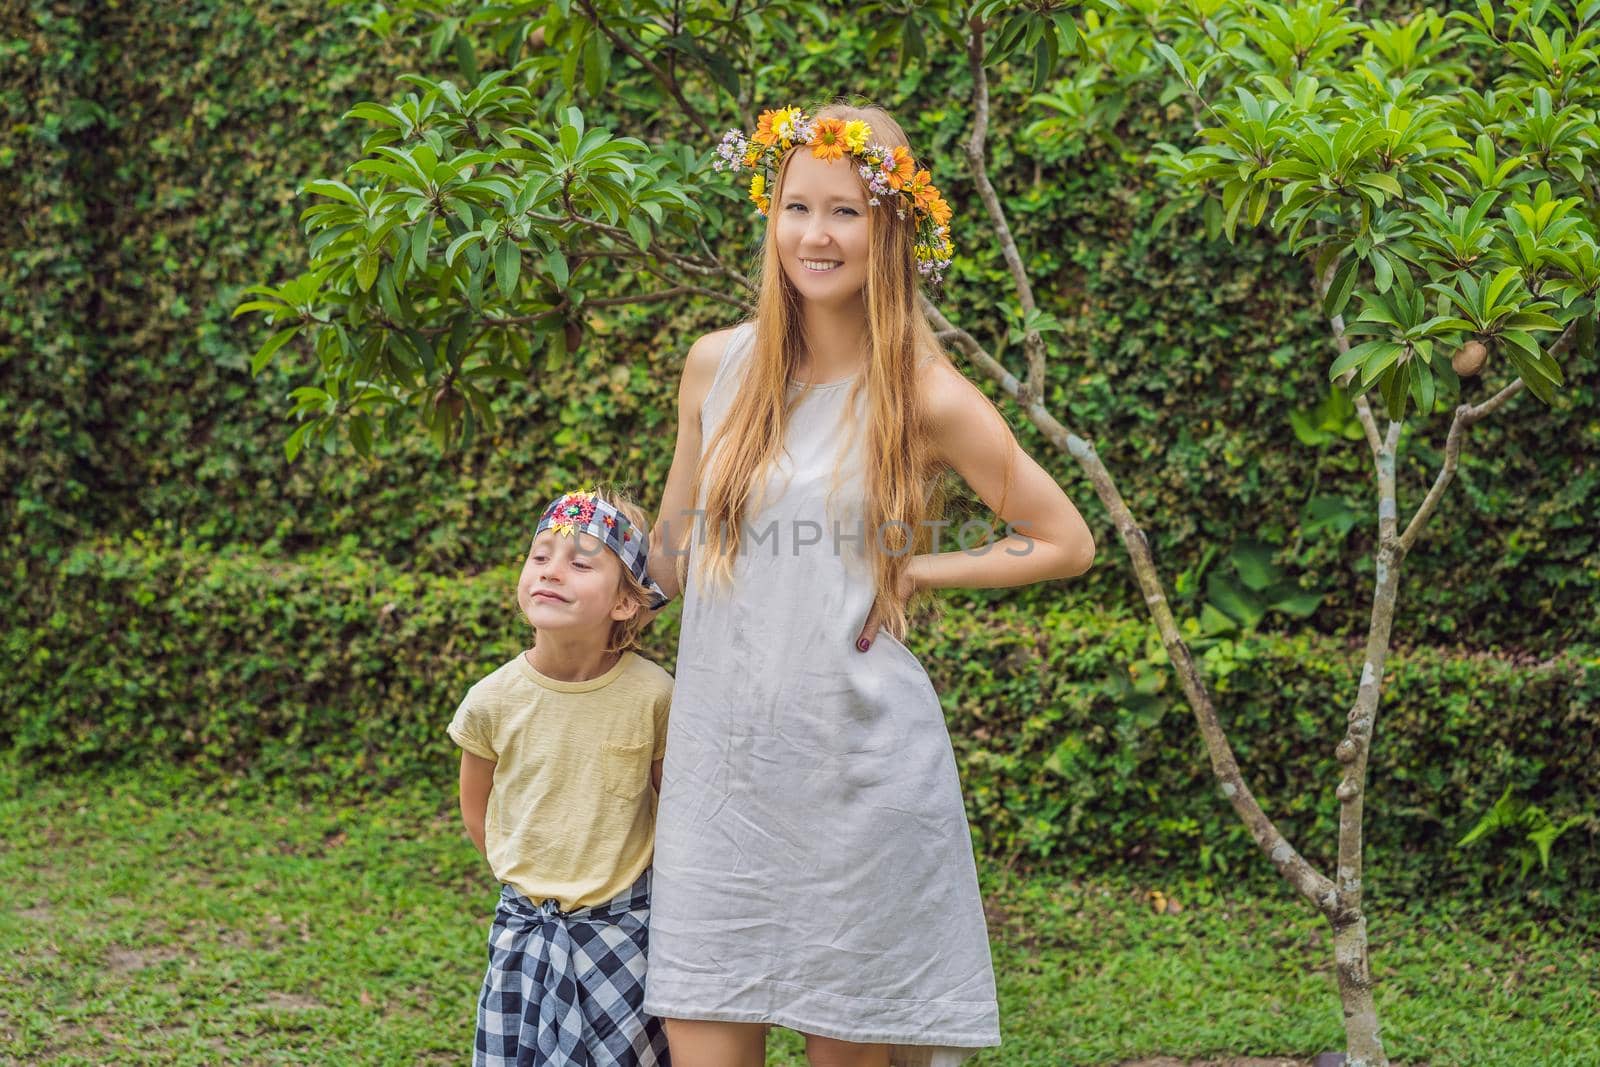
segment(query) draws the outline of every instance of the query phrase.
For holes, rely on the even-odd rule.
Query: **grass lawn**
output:
[[[305,802],[291,795],[202,796],[200,786],[166,771],[34,782],[0,763],[0,1063],[165,1063],[400,1064],[467,1062],[496,884],[458,827],[453,794],[428,789],[347,805]],[[1140,885],[1122,876],[1102,880],[1024,879],[1004,871],[982,870],[1001,1005],[1003,1046],[970,1059],[972,1067],[1031,1067],[1116,1064],[1148,1057],[1309,1056],[1343,1044],[1324,927],[1284,891],[1218,893],[1198,884]],[[1378,904],[1372,917],[1378,996],[1389,1054],[1400,1064],[1593,1065],[1600,1059],[1600,931],[1505,920],[1492,909],[1462,905],[1401,915]],[[803,1066],[799,1035],[774,1029],[769,1065]],[[1181,912],[1157,914],[1146,893],[1155,888],[1181,902]]]

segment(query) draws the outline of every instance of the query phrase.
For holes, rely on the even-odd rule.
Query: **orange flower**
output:
[[[755,142],[764,145],[776,145],[779,136],[774,124],[782,113],[774,110],[765,110],[759,117],[757,130],[751,139]]]
[[[949,223],[953,211],[948,204],[937,191],[933,191],[928,203],[927,209],[936,225],[945,226]]]
[[[846,127],[844,121],[836,119],[820,119],[815,124],[815,134],[810,143],[814,157],[830,162],[842,158],[846,150]]]
[[[931,184],[931,174],[925,170],[919,170],[912,179],[904,184],[903,191],[910,193],[914,200],[914,207],[919,210],[928,210],[928,201],[931,196],[938,196],[938,191]]]
[[[894,146],[889,157],[882,162],[882,170],[886,175],[891,188],[898,190],[908,181],[912,179],[915,172],[914,161],[908,149],[903,146]]]

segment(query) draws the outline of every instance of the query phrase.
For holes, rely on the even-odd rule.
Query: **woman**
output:
[[[809,119],[797,108],[767,111],[751,138],[731,130],[720,153],[735,168],[756,168],[750,196],[768,217],[755,318],[696,340],[682,371],[677,444],[656,527],[651,574],[669,595],[686,592],[658,818],[645,1011],[665,1018],[672,1059],[681,1067],[760,1067],[770,1024],[802,1032],[811,1067],[951,1067],[1000,1040],[995,987],[968,825],[941,705],[919,661],[900,641],[911,596],[943,587],[1006,587],[1081,574],[1093,562],[1094,542],[1080,514],[1051,477],[1020,449],[1000,413],[945,357],[917,303],[918,276],[937,278],[949,261],[948,208],[913,160],[903,131],[883,110],[830,104]],[[938,473],[953,469],[1015,533],[980,550],[937,549]]]

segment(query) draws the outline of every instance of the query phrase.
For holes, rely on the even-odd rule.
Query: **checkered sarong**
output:
[[[661,1020],[642,1011],[647,949],[651,868],[647,868],[631,887],[605,903],[562,912],[553,898],[536,905],[509,885],[503,887],[489,939],[489,965],[479,998],[473,1067],[670,1067],[666,1034]]]

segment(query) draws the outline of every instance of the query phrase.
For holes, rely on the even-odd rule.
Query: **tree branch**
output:
[[[662,250],[647,253],[637,250],[632,237],[626,230],[597,220],[587,218],[570,211],[565,217],[530,211],[526,215],[536,220],[553,224],[577,223],[585,229],[614,238],[622,247],[591,253],[584,252],[578,254],[602,254],[615,258],[647,259],[652,256],[667,261],[687,272],[706,278],[725,278],[743,287],[746,291],[753,292],[753,286],[748,278],[714,258],[706,260]]]
[[[1365,394],[1355,397],[1354,406],[1375,461],[1382,447],[1375,418]],[[1342,313],[1330,317],[1329,322],[1335,344],[1341,356],[1350,349],[1343,316]],[[1331,263],[1319,277],[1315,272],[1313,264],[1313,291],[1320,305],[1324,301],[1333,276],[1336,263]],[[1338,378],[1340,386],[1347,386],[1357,372],[1357,368],[1351,368]]]
[[[1001,250],[1013,280],[1026,324],[1037,309],[1027,272],[1010,230],[1004,210],[986,171],[985,146],[989,116],[988,82],[984,66],[983,23],[980,17],[972,16],[968,38],[968,56],[973,82],[973,127],[971,136],[965,146],[975,185],[999,239]],[[1036,329],[1029,327],[1024,332],[1024,346],[1028,367],[1027,384],[1018,401],[1025,407],[1043,397],[1047,351],[1044,340]]]
[[[687,295],[699,295],[720,301],[743,309],[743,302],[728,294],[693,285],[681,285],[672,288],[645,293],[622,296],[585,299],[582,307],[596,307],[619,306],[657,301]]]
[[[713,136],[711,128],[706,121],[684,97],[676,79],[662,70],[654,63],[602,22],[599,14],[588,0],[579,0],[580,5],[594,26],[611,41],[613,45],[639,63],[673,96],[687,117],[697,125],[708,140]]]
[[[1403,554],[1409,552],[1434,512],[1457,469],[1461,445],[1466,429],[1492,414],[1526,387],[1520,376],[1490,398],[1475,406],[1462,404],[1456,408],[1446,439],[1444,459],[1440,470],[1424,499],[1400,536],[1399,545]],[[1569,347],[1576,335],[1577,323],[1574,319],[1550,347],[1549,354],[1556,357]]]
[[[1336,877],[1338,909],[1330,917],[1336,930],[1361,924],[1364,796],[1368,758],[1397,600],[1399,562],[1403,555],[1397,543],[1395,456],[1404,420],[1391,420],[1381,435],[1365,393],[1353,401],[1375,464],[1379,504],[1379,525],[1374,594],[1363,666],[1355,702],[1348,713],[1346,735],[1335,748],[1335,756],[1344,769],[1335,793],[1340,804]],[[1334,341],[1341,355],[1350,349],[1342,313],[1328,317]],[[1319,302],[1324,301],[1333,276],[1333,263],[1319,275],[1313,268],[1313,289]],[[1356,372],[1354,367],[1339,378],[1341,386],[1347,385]],[[1355,968],[1351,974],[1365,973],[1364,968]]]

